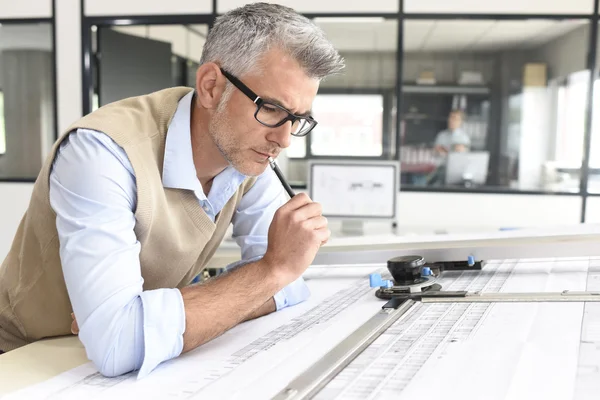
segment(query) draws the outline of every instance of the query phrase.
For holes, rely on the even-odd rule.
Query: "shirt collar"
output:
[[[192,100],[195,92],[191,91],[180,100],[176,111],[168,128],[165,145],[162,182],[165,188],[192,190],[202,200],[206,199],[197,175],[193,159],[190,124]],[[234,191],[246,177],[230,166],[214,178],[211,190],[216,188],[219,193],[222,186]]]
[[[186,189],[195,191],[202,188],[197,177],[192,155],[190,122],[191,112],[191,104],[194,92],[192,91],[180,100],[176,111],[168,128],[165,145],[165,150],[163,166],[163,187],[170,188]]]

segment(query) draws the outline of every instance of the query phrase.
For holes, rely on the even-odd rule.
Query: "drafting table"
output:
[[[311,396],[320,399],[418,399],[442,396],[446,399],[508,399],[531,398],[582,400],[596,398],[600,392],[600,302],[545,303],[434,303],[416,302],[408,304],[397,319],[335,374],[320,384]],[[147,378],[139,380],[132,374],[110,379],[100,376],[92,365],[86,362],[85,352],[75,337],[38,342],[0,357],[0,395],[10,393],[1,399],[40,398],[72,399],[117,398],[181,399],[186,398],[265,398],[290,399],[301,398],[303,386],[333,364],[332,353],[361,330],[380,310],[384,301],[375,297],[366,277],[374,271],[385,272],[385,259],[377,263],[360,263],[313,266],[304,275],[313,296],[305,303],[240,325],[204,346],[160,366]],[[489,261],[481,271],[453,271],[441,276],[440,281],[445,290],[469,290],[493,294],[527,292],[600,291],[600,238],[592,228],[579,232],[564,232],[560,235],[533,235],[539,240],[529,242],[529,248],[545,252],[552,243],[560,258],[550,254],[524,259],[506,257]],[[476,239],[474,243],[484,250],[498,249],[517,238],[513,232],[512,237],[492,237]],[[329,257],[338,251],[339,258],[366,245],[350,241],[331,245],[332,251],[325,251],[318,257]],[[447,237],[437,239],[439,248],[473,250],[465,238]],[[563,254],[569,251],[565,243],[586,250],[577,257]],[[391,241],[385,245],[399,252],[405,244]],[[420,249],[434,248],[433,241]]]

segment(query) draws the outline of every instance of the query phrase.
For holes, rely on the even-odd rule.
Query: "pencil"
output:
[[[281,171],[275,161],[272,157],[268,158],[270,165],[274,171],[284,188],[290,197],[291,198],[295,196],[295,194],[291,187],[285,179]]]

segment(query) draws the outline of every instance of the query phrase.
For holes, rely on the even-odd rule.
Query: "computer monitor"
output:
[[[362,234],[364,220],[389,220],[395,222],[397,214],[397,200],[399,189],[400,164],[396,161],[341,161],[313,160],[308,163],[308,182],[309,195],[313,201],[319,202],[323,208],[323,215],[329,218],[342,219],[342,233],[349,234]]]
[[[452,152],[448,154],[446,169],[445,181],[446,185],[482,185],[486,183],[489,160],[489,152]]]

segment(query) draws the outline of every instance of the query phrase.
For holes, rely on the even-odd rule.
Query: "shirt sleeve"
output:
[[[446,148],[448,148],[447,138],[447,134],[446,131],[443,131],[438,133],[435,139],[434,146],[440,146]]]
[[[124,151],[106,135],[95,131],[79,130],[64,140],[55,159],[50,176],[50,203],[56,214],[56,222],[60,243],[60,255],[65,282],[80,330],[79,337],[86,350],[88,357],[104,376],[116,376],[139,369],[138,378],[145,376],[162,362],[178,356],[183,348],[183,334],[185,330],[185,313],[181,293],[176,289],[163,289],[144,291],[139,256],[141,246],[135,235],[136,182],[133,170]]]
[[[287,195],[272,169],[268,168],[257,179],[255,183],[242,198],[233,217],[233,238],[241,248],[242,260],[229,266],[228,269],[236,268],[259,259],[265,254],[267,247],[268,233],[271,222],[277,209],[287,202]],[[310,297],[310,291],[301,276],[299,278],[274,295],[277,310],[300,303]]]

